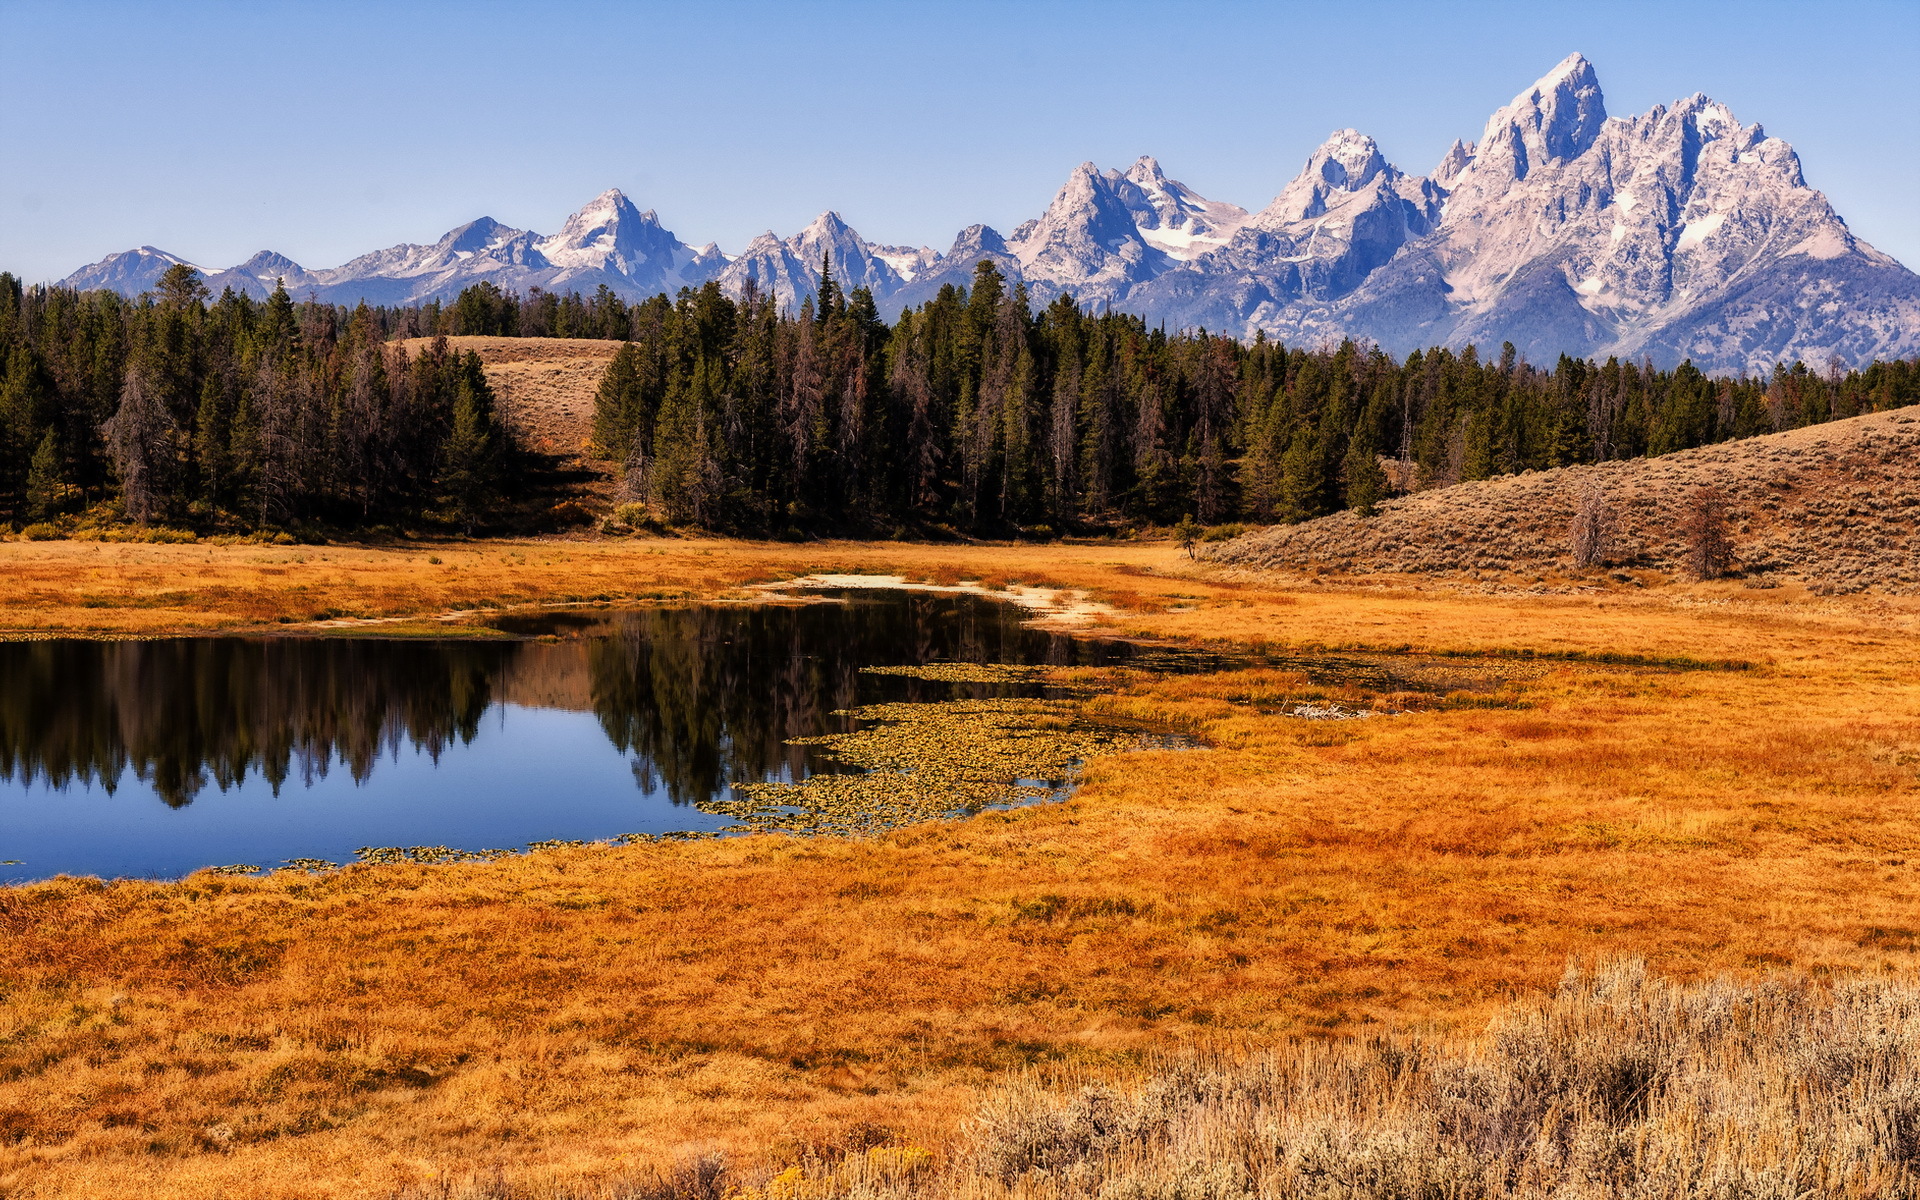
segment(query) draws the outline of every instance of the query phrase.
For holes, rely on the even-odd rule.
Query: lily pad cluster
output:
[[[733,832],[781,831],[809,835],[865,835],[914,822],[962,815],[990,807],[1030,802],[1060,795],[1084,760],[1140,745],[1140,731],[1087,719],[1076,701],[1052,699],[990,699],[870,705],[843,713],[871,725],[857,731],[795,740],[793,744],[820,745],[839,763],[864,769],[856,774],[816,774],[799,783],[775,782],[735,785],[737,799],[702,802],[700,809],[737,819]]]
[[[1046,674],[1052,668],[1035,665],[958,662],[937,662],[924,664],[896,666],[871,666],[860,668],[863,674],[905,677],[935,682],[962,683],[1011,683],[1030,682]]]
[[[362,847],[356,853],[356,860],[362,863],[379,864],[408,862],[424,864],[492,861],[515,853],[507,849],[486,849],[472,850],[443,846],[420,846]]]

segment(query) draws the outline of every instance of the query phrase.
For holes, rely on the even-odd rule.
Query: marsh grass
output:
[[[666,545],[523,542],[382,549],[0,543],[0,623],[15,637],[224,629],[282,612],[436,613],[481,595],[514,602],[667,591],[715,595],[758,573],[1049,574],[1082,591],[1121,583],[1165,606],[1126,620],[1155,638],[1310,656],[1309,646],[1398,648],[1433,657],[1428,707],[1281,664],[1160,675],[1065,669],[1058,681],[1099,690],[1100,715],[1192,730],[1207,749],[1095,757],[1072,799],[850,838],[765,836],[566,847],[482,862],[398,861],[164,882],[55,879],[0,890],[0,1194],[133,1200],[384,1197],[410,1185],[553,1197],[645,1192],[713,1151],[735,1164],[722,1190],[794,1200],[871,1149],[932,1149],[915,1189],[1044,1195],[1052,1177],[955,1174],[976,1150],[966,1117],[1025,1070],[1131,1097],[1138,1066],[1192,1044],[1274,1045],[1403,1030],[1445,1039],[1519,998],[1551,992],[1567,960],[1639,955],[1675,979],[1789,968],[1817,980],[1913,980],[1919,970],[1920,602],[1699,584],[1580,599],[1400,592],[1223,580],[1162,544],[1020,547],[769,545],[687,541]],[[1135,1175],[1095,1163],[1113,1200],[1178,1174],[1179,1158],[1148,1147]],[[1273,710],[1318,702],[1416,712],[1365,721],[1311,722]],[[179,593],[181,608],[83,608],[82,597]],[[1752,662],[1752,670],[1670,670],[1652,662]]]

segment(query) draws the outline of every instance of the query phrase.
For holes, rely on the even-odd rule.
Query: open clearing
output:
[[[1121,680],[1098,705],[1193,731],[1209,748],[1096,758],[1073,801],[909,828],[863,841],[774,837],[557,850],[480,865],[386,865],[165,883],[58,880],[0,890],[0,1192],[37,1197],[360,1196],[494,1172],[525,1182],[590,1178],[715,1148],[760,1163],[883,1137],[944,1151],[985,1090],[1027,1069],[1126,1073],[1173,1046],[1232,1047],[1402,1029],[1472,1032],[1503,1002],[1550,988],[1571,956],[1639,955],[1679,979],[1789,967],[1826,977],[1912,973],[1920,863],[1920,600],[1709,584],[1550,597],[1231,579],[1163,544],[992,546],[544,540],[372,548],[0,543],[0,624],[12,637],[283,629],[342,615],[435,624],[445,612],[519,603],[751,596],[748,585],[809,574],[893,574],[912,580],[1069,588],[1110,607],[1095,629],[1180,640],[1451,652],[1502,674],[1496,692],[1371,721],[1303,722],[1280,713],[1304,682],[1274,668]],[[1743,670],[1577,660],[1621,654],[1750,664]]]
[[[453,351],[478,353],[500,407],[525,440],[528,450],[565,457],[583,454],[591,439],[595,395],[607,366],[623,343],[604,339],[579,339],[460,336],[446,339]],[[416,338],[395,342],[413,357],[434,339]]]

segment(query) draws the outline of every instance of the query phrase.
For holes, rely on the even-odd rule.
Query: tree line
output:
[[[597,395],[595,435],[604,453],[624,465],[628,491],[667,521],[744,532],[832,526],[870,531],[938,526],[981,535],[1147,523],[1297,522],[1347,507],[1366,513],[1392,492],[1537,469],[1659,454],[1920,401],[1920,373],[1912,361],[1877,362],[1861,372],[1782,365],[1765,378],[1712,379],[1686,363],[1671,371],[1611,359],[1603,364],[1564,356],[1549,370],[1521,361],[1509,343],[1495,356],[1436,348],[1398,359],[1351,341],[1320,348],[1289,348],[1259,335],[1249,342],[1201,331],[1169,333],[1127,313],[1092,313],[1064,296],[1038,311],[986,261],[968,288],[948,287],[889,326],[864,290],[842,294],[827,262],[818,296],[785,313],[766,295],[729,299],[715,284],[631,306],[630,327]]]
[[[1390,493],[1528,470],[1664,453],[1920,401],[1920,372],[1913,361],[1876,362],[1861,371],[1783,363],[1768,375],[1713,379],[1693,368],[1562,357],[1550,370],[1501,351],[1430,349],[1398,359],[1352,341],[1315,348],[1152,327],[1133,314],[1088,311],[1065,295],[1038,310],[985,261],[971,281],[885,322],[865,289],[842,291],[827,261],[819,289],[793,312],[762,293],[730,298],[716,284],[631,304],[603,288],[592,296],[508,293],[483,282],[448,304],[346,308],[276,293],[262,302],[229,291],[214,300],[191,268],[177,267],[141,299],[0,281],[0,510],[16,526],[106,506],[132,520],[224,528],[474,526],[514,492],[517,449],[476,356],[435,341],[409,356],[397,339],[467,334],[588,337],[622,341],[595,399],[594,438],[650,520],[735,532],[1042,534],[1143,524],[1299,521],[1348,507],[1367,513]]]
[[[214,529],[361,528],[429,521],[468,526],[481,519],[513,468],[513,444],[476,355],[455,353],[438,339],[413,356],[388,340],[407,313],[294,302],[283,288],[258,303],[229,289],[213,302],[196,271],[176,265],[138,302],[107,292],[23,286],[0,273],[0,508],[16,525],[44,523],[104,505],[126,520]]]

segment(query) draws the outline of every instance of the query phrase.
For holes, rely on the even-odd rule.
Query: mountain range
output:
[[[1315,344],[1352,335],[1400,355],[1420,346],[1512,343],[1531,360],[1550,362],[1559,354],[1648,358],[1665,367],[1687,358],[1708,371],[1764,370],[1795,358],[1818,365],[1920,355],[1920,276],[1853,235],[1823,194],[1806,183],[1794,148],[1700,93],[1633,117],[1609,117],[1592,63],[1575,53],[1492,115],[1476,141],[1457,141],[1427,176],[1409,175],[1387,160],[1369,135],[1337,130],[1266,207],[1256,212],[1200,196],[1145,156],[1123,171],[1077,166],[1042,215],[1005,234],[979,224],[961,231],[946,251],[869,243],[831,211],[789,238],[766,232],[735,255],[685,244],[616,189],[602,193],[550,237],[480,218],[427,245],[403,244],[317,271],[266,251],[231,269],[204,271],[209,287],[265,295],[280,281],[298,297],[391,304],[446,300],[481,279],[508,290],[593,291],[602,285],[631,300],[715,280],[734,296],[752,286],[793,306],[816,290],[827,254],[842,287],[867,287],[886,316],[932,298],[944,284],[966,285],[983,258],[1041,303],[1060,295],[1139,314],[1154,323]],[[111,256],[71,274],[62,285],[140,294],[180,258],[149,246]]]

